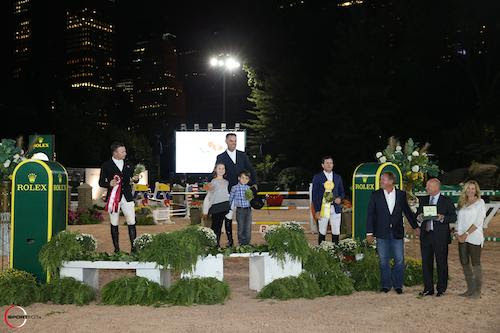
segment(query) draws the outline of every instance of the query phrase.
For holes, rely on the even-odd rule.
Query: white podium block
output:
[[[302,261],[292,260],[287,254],[285,262],[280,262],[268,254],[270,253],[263,253],[261,254],[252,254],[249,258],[249,288],[252,290],[260,291],[264,286],[277,279],[292,276],[299,276],[302,272]]]
[[[183,278],[197,278],[212,277],[217,279],[223,282],[223,254],[218,254],[216,255],[210,255],[206,257],[199,257],[197,262],[192,272],[188,273],[182,273],[181,276]]]
[[[99,269],[131,269],[136,271],[136,275],[139,276],[144,277],[153,282],[155,282],[167,288],[171,286],[171,277],[170,270],[157,265],[155,262],[134,262],[112,261],[69,261],[64,262],[60,270],[60,277],[72,277],[92,287],[93,289],[98,290],[99,288],[98,281],[99,283]]]

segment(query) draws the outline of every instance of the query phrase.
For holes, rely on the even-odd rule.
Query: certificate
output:
[[[424,221],[429,220],[434,220],[438,218],[437,207],[438,206],[432,205],[428,206],[423,206],[423,219]]]

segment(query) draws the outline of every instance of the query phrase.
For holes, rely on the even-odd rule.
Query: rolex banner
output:
[[[31,156],[36,153],[42,153],[46,155],[49,161],[54,161],[55,143],[54,135],[29,135],[29,148],[28,150]]]
[[[48,162],[37,160],[27,160],[20,163],[14,170],[12,182],[11,229],[11,236],[10,267],[33,273],[40,282],[46,282],[47,274],[42,269],[38,260],[39,251],[54,235],[66,228],[68,207],[68,184],[67,173],[63,166],[56,162]]]
[[[380,177],[383,172],[391,172],[396,175],[395,187],[402,190],[402,175],[398,166],[392,163],[385,163],[381,164],[377,163],[365,163],[359,165],[355,170],[352,183],[352,193],[353,197],[352,208],[352,231],[353,237],[361,240],[366,238],[366,222],[368,205],[371,195],[374,191],[379,189]]]

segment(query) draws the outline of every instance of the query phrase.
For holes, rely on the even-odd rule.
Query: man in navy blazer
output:
[[[243,152],[236,149],[237,142],[237,138],[235,133],[227,133],[226,138],[227,150],[217,156],[216,163],[221,163],[225,165],[226,173],[226,178],[230,184],[228,189],[230,193],[232,187],[238,183],[238,177],[241,171],[246,170],[250,172],[251,178],[248,184],[251,186],[257,183],[256,173],[247,155]]]
[[[380,183],[380,189],[372,193],[368,207],[366,226],[367,239],[370,244],[376,236],[377,240],[377,250],[379,255],[379,259],[381,275],[381,291],[387,293],[393,287],[398,294],[403,294],[404,268],[404,235],[403,214],[406,216],[411,226],[415,229],[417,234],[420,232],[415,215],[411,210],[407,202],[406,192],[394,188],[395,175],[391,172],[385,172],[381,174]],[[390,259],[394,259],[394,266],[391,271],[390,263]]]
[[[331,224],[332,236],[332,242],[337,243],[339,242],[340,229],[342,208],[340,204],[345,195],[341,176],[333,172],[333,167],[334,165],[332,156],[326,156],[322,158],[321,163],[323,171],[314,176],[312,182],[312,201],[315,213],[315,218],[318,222],[318,243],[325,241],[328,222]],[[321,217],[321,207],[325,190],[324,185],[327,180],[333,181],[334,187],[332,191],[334,202],[332,203],[329,217]]]
[[[422,231],[420,234],[420,241],[424,282],[424,290],[419,294],[422,296],[434,295],[433,265],[435,259],[438,278],[436,287],[437,291],[436,297],[441,297],[447,289],[448,273],[448,246],[451,242],[451,236],[449,223],[454,223],[457,219],[455,207],[451,199],[445,196],[440,193],[440,181],[436,178],[432,178],[427,181],[426,188],[428,195],[419,198],[419,206],[417,210],[417,219],[422,222]],[[423,207],[430,205],[436,206],[438,217],[434,220],[429,220],[423,221]]]

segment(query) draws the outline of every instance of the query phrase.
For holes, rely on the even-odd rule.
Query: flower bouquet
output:
[[[437,164],[430,159],[432,155],[428,153],[430,144],[426,143],[422,146],[415,142],[410,137],[403,146],[398,139],[394,137],[390,137],[386,148],[382,151],[376,152],[376,158],[380,163],[391,162],[398,165],[402,173],[404,186],[405,190],[413,197],[413,191],[418,191],[424,189],[426,177],[437,177],[441,172]]]

